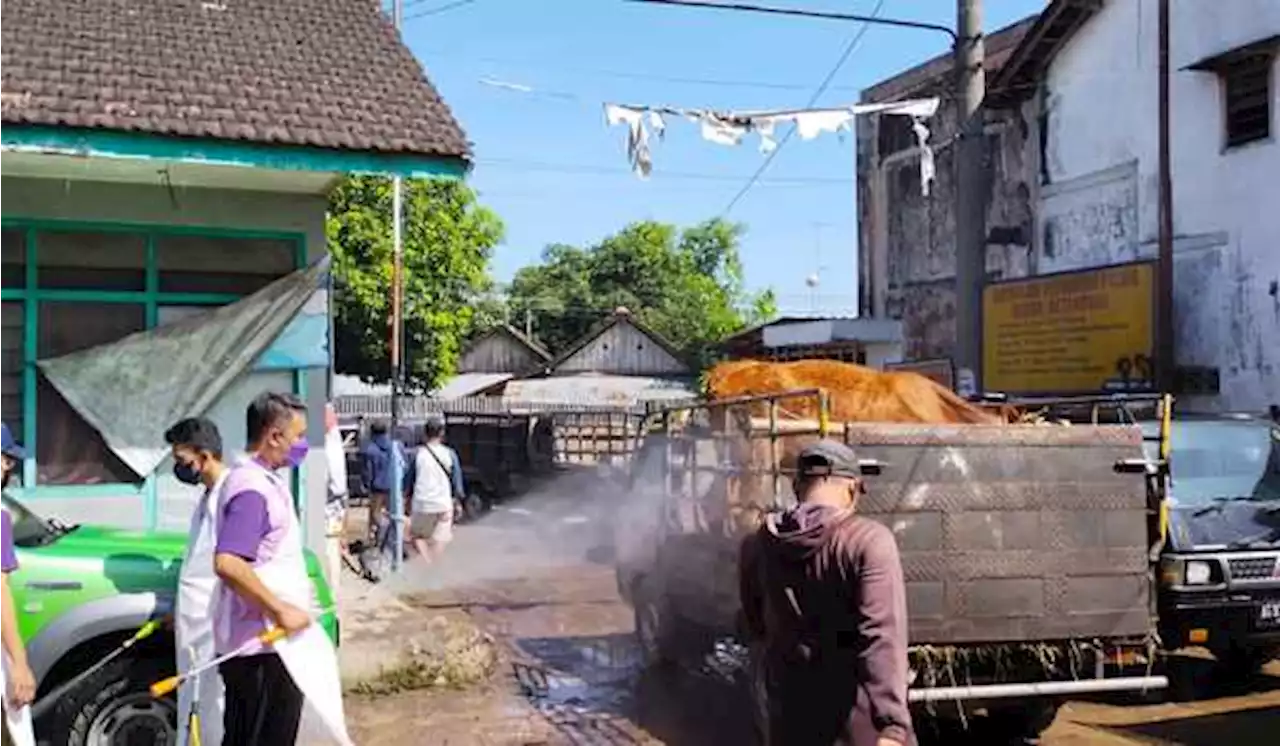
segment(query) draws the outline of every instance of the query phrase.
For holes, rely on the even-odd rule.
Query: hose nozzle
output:
[[[182,678],[179,674],[154,683],[150,687],[150,693],[153,698],[161,698],[173,692],[180,685]]]

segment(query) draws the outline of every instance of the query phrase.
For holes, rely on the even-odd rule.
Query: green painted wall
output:
[[[148,185],[5,177],[0,178],[0,198],[4,220],[65,221],[138,225],[142,227],[179,226],[195,229],[231,229],[302,235],[304,239],[308,262],[325,254],[324,215],[327,203],[323,196],[201,188],[169,188],[159,185]],[[304,472],[302,509],[309,546],[318,552],[323,551],[323,511],[326,476],[322,450],[323,410],[327,371],[317,369],[300,372],[293,384],[305,394],[313,415],[309,434],[313,449]],[[54,488],[49,497],[37,496],[32,508],[43,512],[124,527],[144,527],[148,520],[147,497],[134,491],[86,490],[81,497],[65,488]]]

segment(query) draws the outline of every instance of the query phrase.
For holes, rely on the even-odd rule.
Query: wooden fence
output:
[[[475,397],[447,400],[416,396],[399,398],[399,420],[407,430],[413,431],[431,415],[444,415],[449,424],[450,441],[460,439],[456,429],[496,417],[523,419],[529,436],[531,452],[538,453],[549,438],[553,462],[557,464],[591,465],[607,458],[626,457],[632,452],[641,421],[647,410],[643,403],[626,406],[568,402],[536,402],[498,397]],[[341,419],[364,421],[389,418],[391,411],[390,396],[338,396],[334,402],[336,412]],[[463,456],[464,462],[485,463],[496,457],[492,454],[480,454],[481,444],[489,445],[490,437],[477,435],[478,441],[470,458]]]

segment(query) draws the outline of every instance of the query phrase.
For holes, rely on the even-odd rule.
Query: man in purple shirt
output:
[[[25,648],[18,631],[16,610],[9,586],[9,574],[19,569],[13,539],[11,516],[7,510],[0,513],[0,585],[2,624],[1,637],[5,659],[5,706],[20,709],[30,704],[35,696],[35,681],[27,660]],[[20,465],[25,455],[23,449],[14,439],[7,425],[0,422],[0,447],[3,487],[7,488],[12,475]]]
[[[274,567],[289,549],[297,520],[280,512],[293,510],[286,497],[283,508],[279,469],[298,466],[307,453],[305,405],[293,394],[265,393],[255,398],[246,411],[248,450],[252,461],[236,465],[224,484],[213,569],[231,593],[218,606],[215,635],[219,653],[240,653],[219,667],[226,690],[223,743],[245,746],[291,744],[295,742],[305,697],[276,652],[253,642],[268,621],[293,636],[311,624],[311,616],[298,605],[297,583],[283,580]],[[303,570],[300,587],[304,594],[310,590]]]

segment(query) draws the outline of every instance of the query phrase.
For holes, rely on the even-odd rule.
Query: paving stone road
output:
[[[460,526],[445,558],[434,568],[416,568],[378,592],[400,592],[410,619],[443,613],[464,614],[495,637],[502,650],[501,674],[478,691],[410,693],[377,699],[350,698],[347,715],[358,744],[462,746],[609,745],[723,746],[749,744],[748,711],[728,656],[712,657],[703,668],[660,679],[643,673],[632,634],[631,611],[617,598],[610,560],[607,501],[590,496],[589,482],[567,483],[499,509],[474,524]],[[1041,746],[1263,746],[1280,743],[1280,665],[1273,664],[1240,694],[1187,703],[1132,704],[1076,701],[1066,703],[1052,727],[1042,736]],[[945,743],[988,743],[978,718],[973,731],[937,739]],[[343,627],[350,641],[361,634]]]

